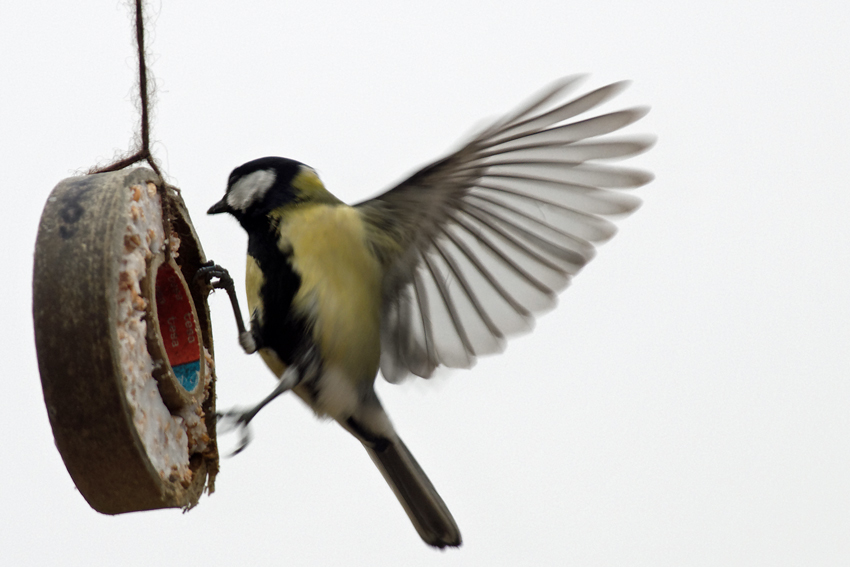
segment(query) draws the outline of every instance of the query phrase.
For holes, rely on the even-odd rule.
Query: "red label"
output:
[[[192,312],[188,291],[182,281],[169,264],[163,264],[158,271],[156,279],[156,296],[157,312],[162,340],[171,366],[175,367],[188,363],[200,361],[200,349],[197,330]]]

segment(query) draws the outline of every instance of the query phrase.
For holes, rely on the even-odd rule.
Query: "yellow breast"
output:
[[[284,250],[292,249],[292,264],[301,278],[301,286],[293,301],[293,307],[313,320],[313,339],[319,347],[325,364],[340,368],[358,381],[374,379],[379,365],[380,349],[381,274],[379,264],[366,246],[364,227],[357,211],[345,205],[314,204],[301,206],[281,218],[279,247]]]

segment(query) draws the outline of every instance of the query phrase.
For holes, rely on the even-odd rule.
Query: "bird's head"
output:
[[[339,202],[324,187],[315,171],[301,162],[281,157],[265,157],[248,162],[233,170],[229,177],[225,196],[208,210],[208,214],[231,213],[244,227],[265,221],[274,213],[282,210],[289,206],[313,202]]]

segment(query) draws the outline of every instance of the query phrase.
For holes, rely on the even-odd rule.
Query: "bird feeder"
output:
[[[173,507],[192,508],[206,487],[212,493],[218,466],[215,433],[215,380],[212,331],[207,301],[208,285],[194,282],[194,275],[206,259],[181,196],[149,169],[138,168],[70,178],[59,183],[49,196],[40,221],[36,245],[33,280],[33,309],[38,361],[46,407],[57,447],[76,487],[94,510],[107,514]]]

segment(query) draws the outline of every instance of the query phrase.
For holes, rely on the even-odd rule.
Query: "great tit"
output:
[[[238,414],[236,422],[244,427],[266,403],[290,388],[320,416],[330,416],[360,441],[385,478],[425,543],[438,547],[461,545],[461,534],[447,506],[394,429],[374,390],[378,369],[389,382],[399,382],[410,374],[429,378],[439,366],[469,369],[477,356],[503,351],[506,337],[530,329],[535,315],[555,307],[556,296],[594,255],[594,245],[613,237],[616,227],[604,216],[629,214],[641,201],[623,190],[649,183],[651,174],[608,162],[640,153],[653,145],[649,136],[604,137],[644,117],[647,108],[634,108],[577,119],[621,91],[626,83],[614,83],[565,102],[563,97],[577,84],[579,76],[561,80],[520,109],[495,122],[451,154],[423,168],[384,194],[350,207],[326,190],[315,170],[295,160],[268,156],[239,166],[230,174],[225,196],[207,212],[233,214],[248,234],[246,286],[251,328],[246,331],[227,271],[212,263],[201,271],[215,287],[228,288],[240,331],[240,343],[248,353],[257,351],[280,381],[274,391],[256,407]]]

